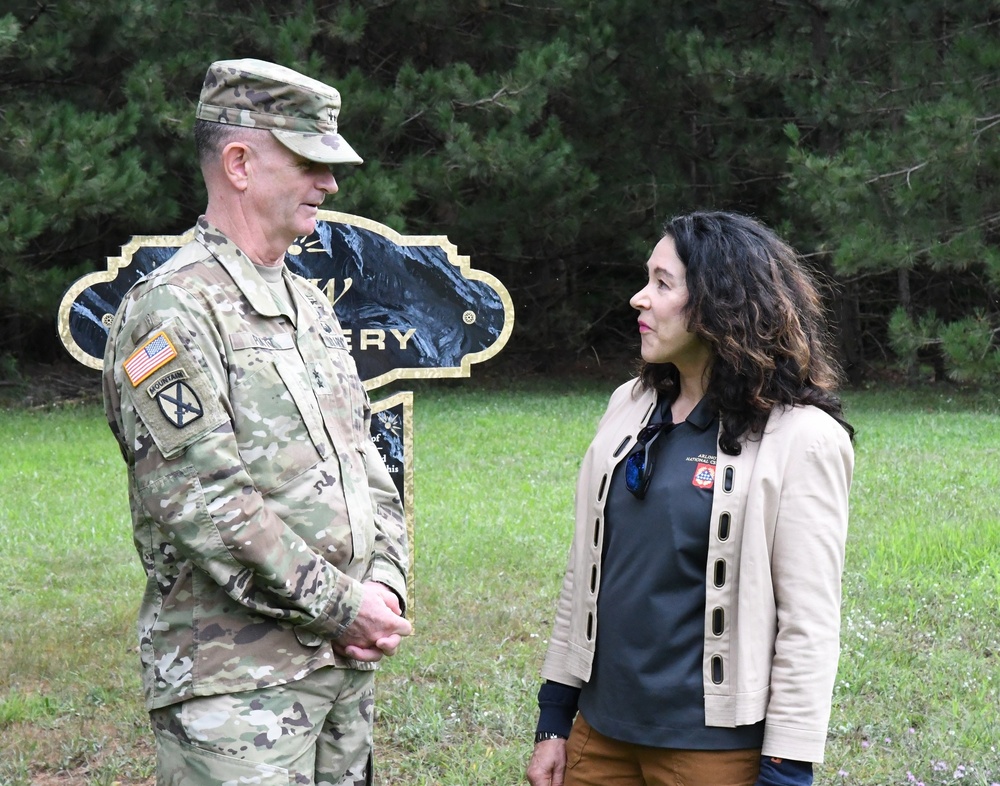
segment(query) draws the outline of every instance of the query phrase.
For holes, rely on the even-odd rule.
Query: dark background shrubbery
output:
[[[517,308],[516,332],[502,357],[527,367],[569,368],[635,352],[634,319],[626,300],[642,281],[642,265],[666,216],[702,207],[752,212],[790,239],[823,279],[843,362],[852,382],[886,368],[974,383],[1000,378],[996,333],[1000,324],[1000,10],[979,0],[789,0],[689,2],[650,0],[368,0],[361,2],[226,0],[13,0],[0,13],[0,376],[11,377],[27,364],[65,359],[53,324],[61,294],[80,275],[100,268],[134,234],[178,234],[193,223],[205,201],[189,136],[201,78],[212,59],[252,56],[279,62],[335,84],[345,97],[342,128],[367,164],[337,173],[342,187],[331,207],[371,218],[408,234],[445,234],[479,267],[506,284]]]

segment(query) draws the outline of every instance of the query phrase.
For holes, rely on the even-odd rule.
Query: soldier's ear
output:
[[[249,180],[250,160],[253,150],[243,141],[232,141],[224,147],[221,154],[221,164],[226,178],[234,188],[240,191],[246,190]]]

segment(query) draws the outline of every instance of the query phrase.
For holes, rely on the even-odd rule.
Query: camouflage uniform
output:
[[[260,691],[251,710],[261,712],[261,698],[288,683],[340,678],[357,681],[356,721],[363,729],[364,749],[370,748],[371,665],[335,655],[331,644],[358,615],[362,581],[373,580],[389,586],[404,603],[408,546],[400,499],[369,434],[370,407],[331,305],[317,288],[283,268],[282,275],[294,300],[294,311],[282,306],[244,253],[201,217],[194,240],[139,283],[125,297],[110,331],[103,373],[106,413],[127,464],[134,542],[148,577],[138,625],[145,698],[159,732],[172,728],[169,714],[159,710],[203,696],[239,704],[239,692]],[[189,772],[175,783],[219,783],[215,775],[201,780]],[[284,713],[292,726],[302,721],[295,700]],[[239,758],[251,744],[229,746]],[[172,735],[183,743],[185,735],[173,727]]]
[[[372,672],[329,668],[318,670],[299,681],[256,691],[200,697],[152,711],[151,716],[157,740],[158,780],[159,786],[205,786],[230,782],[269,785],[361,786],[372,782],[371,756]],[[330,696],[337,697],[331,708]]]

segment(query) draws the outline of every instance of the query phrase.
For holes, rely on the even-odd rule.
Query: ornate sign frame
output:
[[[309,279],[326,293],[340,320],[366,390],[371,391],[401,379],[470,377],[472,365],[489,360],[504,348],[513,330],[514,310],[510,295],[502,283],[489,273],[472,268],[469,257],[461,255],[445,235],[405,236],[376,221],[344,213],[320,210],[315,233],[295,240],[285,256],[290,270]],[[120,256],[108,258],[106,270],[93,272],[76,281],[63,296],[58,313],[58,333],[69,354],[85,366],[100,370],[108,331],[118,305],[132,284],[194,238],[194,228],[178,236],[136,236],[122,248]],[[401,392],[372,404],[371,436],[388,467],[402,499],[411,551],[408,581],[408,616],[413,620],[414,601],[413,393]]]
[[[468,256],[460,255],[446,236],[405,236],[371,219],[330,211],[319,211],[316,233],[294,241],[285,258],[291,270],[310,279],[325,291],[335,308],[349,340],[364,385],[369,391],[401,379],[470,377],[471,365],[491,359],[506,345],[513,328],[514,307],[507,289],[492,274],[472,268]],[[86,274],[65,292],[58,313],[58,333],[69,354],[84,365],[99,370],[108,327],[121,298],[134,281],[169,258],[176,249],[193,239],[194,229],[177,236],[136,236],[122,248],[120,256],[107,258],[107,270]],[[369,358],[372,349],[386,354],[388,363]]]

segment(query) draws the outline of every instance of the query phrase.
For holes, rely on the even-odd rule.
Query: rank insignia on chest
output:
[[[715,466],[705,463],[698,463],[692,481],[692,485],[705,489],[710,489],[714,486],[715,470]]]
[[[162,389],[156,396],[157,403],[167,420],[174,426],[180,429],[201,418],[204,413],[203,406],[197,395],[191,387],[182,381],[176,381]]]
[[[177,352],[164,331],[159,331],[149,338],[145,343],[135,350],[123,364],[123,369],[134,387],[177,356]]]

